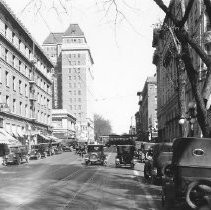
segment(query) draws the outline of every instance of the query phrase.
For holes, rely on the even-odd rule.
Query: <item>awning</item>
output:
[[[7,138],[4,134],[0,133],[0,144],[10,144],[9,140]]]
[[[12,145],[21,145],[21,143],[16,139],[8,133],[2,128],[0,128],[0,134],[4,136],[4,138],[8,140],[9,143],[7,144]]]
[[[17,138],[20,136],[18,135],[16,126],[12,126],[12,132],[14,137]]]
[[[21,130],[18,129],[17,132],[19,136],[19,137],[23,138],[24,136]]]
[[[45,140],[51,141],[49,140],[52,140],[48,137],[42,134],[38,134],[38,136],[39,136]]]

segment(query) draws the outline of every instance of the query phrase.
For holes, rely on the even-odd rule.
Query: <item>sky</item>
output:
[[[95,102],[94,107],[95,112],[110,121],[113,132],[118,134],[127,133],[131,124],[135,126],[135,113],[139,110],[137,92],[142,90],[147,77],[152,76],[156,73],[156,69],[152,62],[152,58],[154,50],[152,47],[153,26],[164,18],[164,14],[152,0],[117,0],[119,12],[117,16],[114,5],[109,7],[109,3],[105,0],[19,0],[4,0],[31,34],[36,41],[41,45],[50,32],[64,32],[71,23],[77,23],[84,33],[91,51],[94,61],[94,87],[92,96]]]

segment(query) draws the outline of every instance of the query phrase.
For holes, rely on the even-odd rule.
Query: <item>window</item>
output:
[[[15,76],[13,76],[13,88],[14,92],[16,87],[15,86]]]
[[[9,86],[9,72],[5,71],[5,82],[6,86]]]
[[[81,105],[78,105],[78,109],[81,110]]]
[[[71,76],[69,76],[69,80],[71,80]]]
[[[78,90],[78,95],[81,95],[81,90]]]
[[[74,90],[74,95],[76,95],[76,90]]]
[[[20,115],[24,114],[22,112],[22,102],[19,103],[20,113],[19,111]]]
[[[6,96],[6,103],[9,107],[9,96]]]
[[[22,90],[21,85],[22,87],[22,82],[23,81],[19,80],[19,93],[22,94]]]
[[[76,88],[76,83],[74,83],[74,88]]]
[[[16,111],[16,99],[13,99],[13,103],[12,110],[15,114]]]
[[[81,98],[78,98],[78,102],[81,102]]]
[[[70,105],[70,110],[72,110],[72,105]]]
[[[69,68],[69,73],[71,73],[71,68]]]
[[[72,83],[69,83],[69,88],[72,88]]]
[[[28,88],[26,83],[25,86],[25,96],[28,97]]]
[[[69,91],[70,95],[72,95],[72,91]]]
[[[72,98],[70,98],[70,102],[72,103]]]

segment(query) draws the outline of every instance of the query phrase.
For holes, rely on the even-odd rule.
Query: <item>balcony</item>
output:
[[[207,31],[204,33],[204,44],[207,45],[211,44],[211,30]]]

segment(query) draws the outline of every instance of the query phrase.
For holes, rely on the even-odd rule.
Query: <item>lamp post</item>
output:
[[[179,121],[180,126],[181,125],[184,125],[187,120],[189,123],[189,129],[188,136],[193,137],[194,135],[194,124],[196,120],[197,113],[196,110],[196,106],[195,102],[189,102],[188,107],[188,111],[186,112],[186,116],[184,116],[182,115]]]

